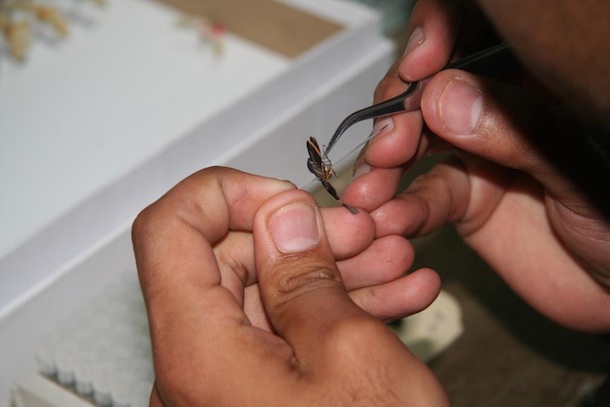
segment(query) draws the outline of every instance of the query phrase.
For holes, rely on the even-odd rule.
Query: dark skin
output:
[[[482,0],[476,4],[439,0],[419,0],[408,26],[413,39],[407,51],[377,88],[376,102],[400,93],[408,82],[435,74],[451,56],[487,39],[492,26],[510,45],[534,77],[519,76],[521,88],[484,80],[461,71],[446,71],[436,74],[425,91],[421,111],[392,117],[391,125],[362,152],[354,180],[344,195],[344,201],[363,209],[356,216],[341,208],[319,210],[310,196],[287,183],[220,168],[206,169],[184,180],[140,215],[133,227],[134,250],[149,316],[157,380],[150,405],[180,406],[207,405],[295,405],[318,406],[391,405],[438,406],[449,405],[443,390],[428,368],[409,353],[381,321],[415,313],[429,305],[439,291],[438,275],[426,269],[403,276],[414,255],[405,237],[424,235],[451,221],[465,239],[514,289],[542,313],[568,327],[595,332],[608,332],[610,325],[610,228],[604,209],[604,197],[587,176],[607,167],[592,157],[585,137],[608,127],[610,86],[607,17],[610,6],[603,1],[577,1]],[[414,182],[406,192],[394,197],[402,172],[425,152],[451,149],[454,156]]]

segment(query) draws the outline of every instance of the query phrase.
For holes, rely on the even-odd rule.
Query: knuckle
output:
[[[345,318],[334,324],[329,330],[327,338],[327,345],[332,354],[340,358],[346,357],[350,358],[354,355],[363,353],[379,342],[378,338],[392,333],[381,322],[367,315],[361,315],[350,318]]]
[[[140,212],[136,217],[132,224],[131,230],[132,236],[132,241],[135,243],[133,244],[140,243],[145,240],[150,235],[151,229],[151,225],[154,221],[155,218],[154,209],[150,206]]]
[[[377,103],[387,99],[401,93],[401,87],[405,86],[404,82],[400,79],[398,69],[399,66],[397,61],[390,69],[387,73],[385,77],[379,82],[375,90],[374,94],[375,102]]]
[[[171,401],[172,405],[194,405],[192,386],[194,385],[192,372],[188,372],[188,374],[183,373],[183,369],[176,368],[171,366],[179,366],[175,363],[166,363],[162,368],[156,369],[155,376],[155,384],[166,401]],[[203,402],[199,398],[198,403]],[[199,405],[206,405],[205,404],[197,404]]]
[[[144,257],[149,253],[159,247],[163,242],[168,233],[179,224],[180,220],[172,215],[171,211],[168,211],[158,202],[151,205],[140,212],[133,221],[131,229],[131,234],[133,249],[137,260]],[[139,272],[143,271],[138,268]]]
[[[416,192],[426,190],[441,190],[445,191],[450,189],[449,181],[442,176],[434,172],[430,172],[417,176],[408,189],[409,192]]]
[[[319,259],[311,258],[304,258],[300,256],[295,256],[284,259],[279,266],[277,271],[272,273],[276,276],[276,282],[275,286],[278,293],[294,297],[306,292],[326,286],[336,286],[341,284],[336,268]]]

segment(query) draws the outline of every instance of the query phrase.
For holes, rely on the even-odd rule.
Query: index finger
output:
[[[197,352],[206,351],[203,345],[220,330],[245,324],[247,320],[239,304],[228,290],[221,286],[221,277],[212,246],[227,235],[230,230],[252,230],[253,216],[260,205],[278,192],[293,188],[292,184],[250,175],[225,168],[210,168],[196,173],[180,183],[159,200],[144,210],[134,222],[132,234],[137,266],[149,316],[151,336],[155,350],[155,364],[165,361],[183,361],[192,358],[194,346],[200,346]],[[205,324],[213,319],[215,324]]]
[[[295,187],[288,183],[255,176],[226,168],[215,167],[199,171],[182,181],[161,198],[140,213],[134,223],[132,231],[132,237],[137,264],[142,280],[145,295],[171,294],[173,290],[169,288],[196,281],[207,286],[219,284],[220,276],[209,269],[210,264],[216,264],[211,247],[226,235],[230,229],[237,230],[251,230],[254,214],[262,203],[277,193]],[[187,286],[178,291],[181,297],[188,296]],[[168,287],[159,293],[155,293],[162,287]],[[210,272],[201,273],[202,269]]]
[[[400,78],[406,82],[411,82],[423,79],[441,70],[448,62],[455,44],[461,18],[461,9],[459,2],[446,0],[422,0],[417,2],[410,16],[408,33],[409,37],[404,54],[398,68]]]

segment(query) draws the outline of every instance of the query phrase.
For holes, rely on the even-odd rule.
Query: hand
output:
[[[410,255],[397,260],[385,253],[410,252],[403,238],[393,237],[372,240],[372,221],[364,211],[355,216],[342,208],[321,212],[307,192],[297,190],[289,183],[257,177],[224,168],[211,168],[191,176],[138,216],[133,228],[133,239],[139,275],[148,311],[157,380],[150,405],[337,405],[446,405],[445,395],[429,370],[407,350],[392,332],[370,313],[380,318],[419,311],[430,303],[438,292],[438,277],[428,269],[401,278]]]
[[[429,233],[447,222],[453,222],[466,241],[525,299],[542,313],[567,326],[582,330],[607,332],[610,328],[610,230],[607,190],[598,179],[607,180],[608,169],[592,150],[586,136],[592,130],[582,126],[571,111],[536,92],[482,79],[461,71],[451,70],[437,73],[424,91],[421,111],[394,116],[376,123],[378,127],[388,125],[361,156],[355,179],[342,196],[347,203],[368,209],[376,222],[378,238],[392,233],[413,236]],[[378,101],[394,96],[404,88],[404,82],[432,75],[445,64],[460,35],[458,31],[460,15],[453,3],[437,0],[421,0],[414,9],[410,23],[411,35],[406,55],[396,64],[379,86],[376,96]],[[414,182],[407,191],[393,199],[402,172],[431,145],[438,149],[438,139],[457,150],[454,156]]]

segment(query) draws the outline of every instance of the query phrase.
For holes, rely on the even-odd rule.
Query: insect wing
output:
[[[333,196],[336,200],[340,200],[340,199],[336,190],[327,180],[320,178],[320,181],[329,194]]]
[[[307,148],[309,155],[308,166],[311,172],[315,172],[311,170],[311,167],[314,166],[318,168],[322,168],[322,153],[320,149],[316,139],[314,137],[310,137],[310,138],[307,142]],[[309,160],[311,159],[312,165],[309,164]]]
[[[324,187],[335,199],[339,200],[338,194],[333,186],[328,182],[327,177],[324,171],[324,164],[322,160],[322,153],[320,149],[316,139],[314,137],[310,137],[310,138],[307,142],[307,147],[310,158],[308,159],[307,163],[309,171],[313,173],[317,177]]]

